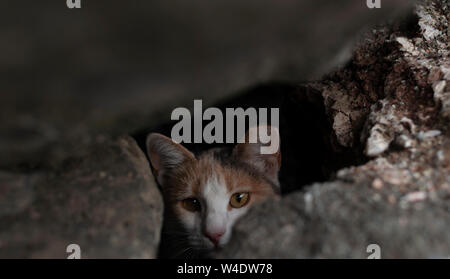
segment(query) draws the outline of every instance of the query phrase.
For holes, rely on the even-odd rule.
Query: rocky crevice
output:
[[[220,105],[281,106],[282,149],[285,153],[281,178],[285,195],[280,201],[269,201],[255,208],[236,225],[232,242],[216,257],[237,258],[308,258],[367,257],[366,246],[373,243],[380,245],[383,257],[417,257],[438,258],[450,256],[450,136],[449,132],[450,108],[450,82],[449,37],[450,7],[448,1],[429,0],[418,3],[414,14],[404,23],[393,22],[373,29],[360,39],[349,62],[340,69],[315,82],[266,85],[241,92],[237,98]],[[48,96],[50,102],[30,107],[9,120],[0,133],[0,149],[3,155],[0,162],[0,258],[13,257],[41,258],[66,256],[66,245],[76,243],[82,247],[82,258],[156,258],[162,219],[162,200],[142,148],[142,140],[149,131],[144,129],[134,135],[138,142],[128,136],[111,136],[141,129],[146,121],[157,127],[166,117],[158,117],[160,104],[171,101],[166,92],[172,88],[166,84],[154,86],[162,101],[154,105],[150,120],[147,106],[155,97],[141,94],[142,88],[136,89],[133,94],[143,99],[128,98],[123,113],[119,93],[103,106],[110,95],[103,92],[85,107],[83,100],[67,112],[61,104],[73,104],[70,98]],[[198,81],[186,82],[186,87],[176,85],[176,97],[189,88],[194,92],[199,86]],[[75,82],[65,75],[61,83],[47,88],[51,92]],[[239,74],[233,88],[256,83],[258,77],[245,81]],[[206,88],[217,87],[225,79],[218,74]],[[90,111],[88,125],[80,121],[85,110]],[[304,59],[298,63],[303,72],[308,70]],[[46,123],[60,114],[62,119],[52,124]],[[109,88],[110,79],[105,82],[102,92]],[[8,105],[5,115],[15,115]],[[36,94],[31,101],[40,104]],[[32,116],[47,111],[41,118]]]

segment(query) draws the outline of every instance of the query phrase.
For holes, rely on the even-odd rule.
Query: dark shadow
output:
[[[244,91],[237,96],[214,106],[220,108],[225,116],[225,108],[236,108],[241,107],[245,109],[250,107],[261,108],[280,108],[280,125],[282,164],[279,176],[283,194],[302,189],[306,185],[316,182],[322,182],[332,179],[335,171],[343,167],[360,164],[364,162],[360,146],[350,149],[342,149],[336,150],[331,125],[326,116],[321,95],[306,88],[294,85],[275,83],[270,83],[257,86]],[[145,151],[145,141],[148,134],[152,132],[160,133],[170,137],[171,130],[176,121],[170,121],[159,126],[139,131],[133,135],[141,148]],[[192,144],[182,144],[196,154],[213,147],[220,147],[227,144]],[[208,123],[204,120],[203,127]],[[204,104],[203,111],[207,108]]]

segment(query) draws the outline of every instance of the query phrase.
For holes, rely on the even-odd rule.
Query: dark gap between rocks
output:
[[[225,116],[225,108],[236,108],[241,107],[245,109],[250,107],[261,108],[280,108],[280,127],[282,162],[279,177],[283,195],[301,189],[305,186],[317,182],[332,180],[336,171],[346,166],[357,165],[367,162],[362,154],[362,147],[358,145],[352,148],[342,148],[337,144],[330,122],[327,117],[320,93],[308,87],[279,83],[262,84],[246,90],[236,96],[213,106],[219,108]],[[132,135],[146,155],[145,141],[148,134],[155,132],[170,136],[172,128],[178,121],[171,121],[168,114],[168,121],[158,126],[138,131]],[[228,144],[202,144],[183,143],[183,145],[195,154],[214,147],[226,146]],[[203,121],[203,128],[209,122]],[[203,111],[208,107],[203,103]],[[193,118],[192,103],[190,109]]]

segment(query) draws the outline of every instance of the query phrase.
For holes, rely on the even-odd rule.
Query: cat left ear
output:
[[[240,143],[234,148],[233,153],[236,159],[241,161],[249,165],[262,174],[263,174],[272,182],[279,187],[278,172],[281,166],[280,137],[278,129],[273,126],[258,126],[250,128],[245,137],[244,143]]]
[[[170,172],[179,167],[184,163],[191,160],[195,160],[195,156],[189,151],[185,148],[171,139],[161,134],[155,133],[151,133],[147,138],[146,144],[148,156],[149,156],[156,178],[159,184],[164,187],[165,182],[164,178],[171,173]]]

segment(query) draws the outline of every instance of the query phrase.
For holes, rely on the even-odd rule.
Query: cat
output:
[[[159,258],[201,258],[210,257],[211,253],[224,247],[230,240],[233,226],[237,220],[247,212],[250,207],[271,197],[279,198],[280,190],[278,175],[281,164],[280,142],[278,129],[272,126],[270,140],[278,140],[278,150],[273,154],[261,154],[260,147],[268,144],[254,143],[248,143],[250,130],[256,131],[258,127],[248,130],[244,143],[239,143],[233,148],[216,148],[208,150],[196,156],[184,147],[161,134],[153,133],[147,137],[146,146],[153,173],[162,190],[164,202],[164,222],[162,232]]]

